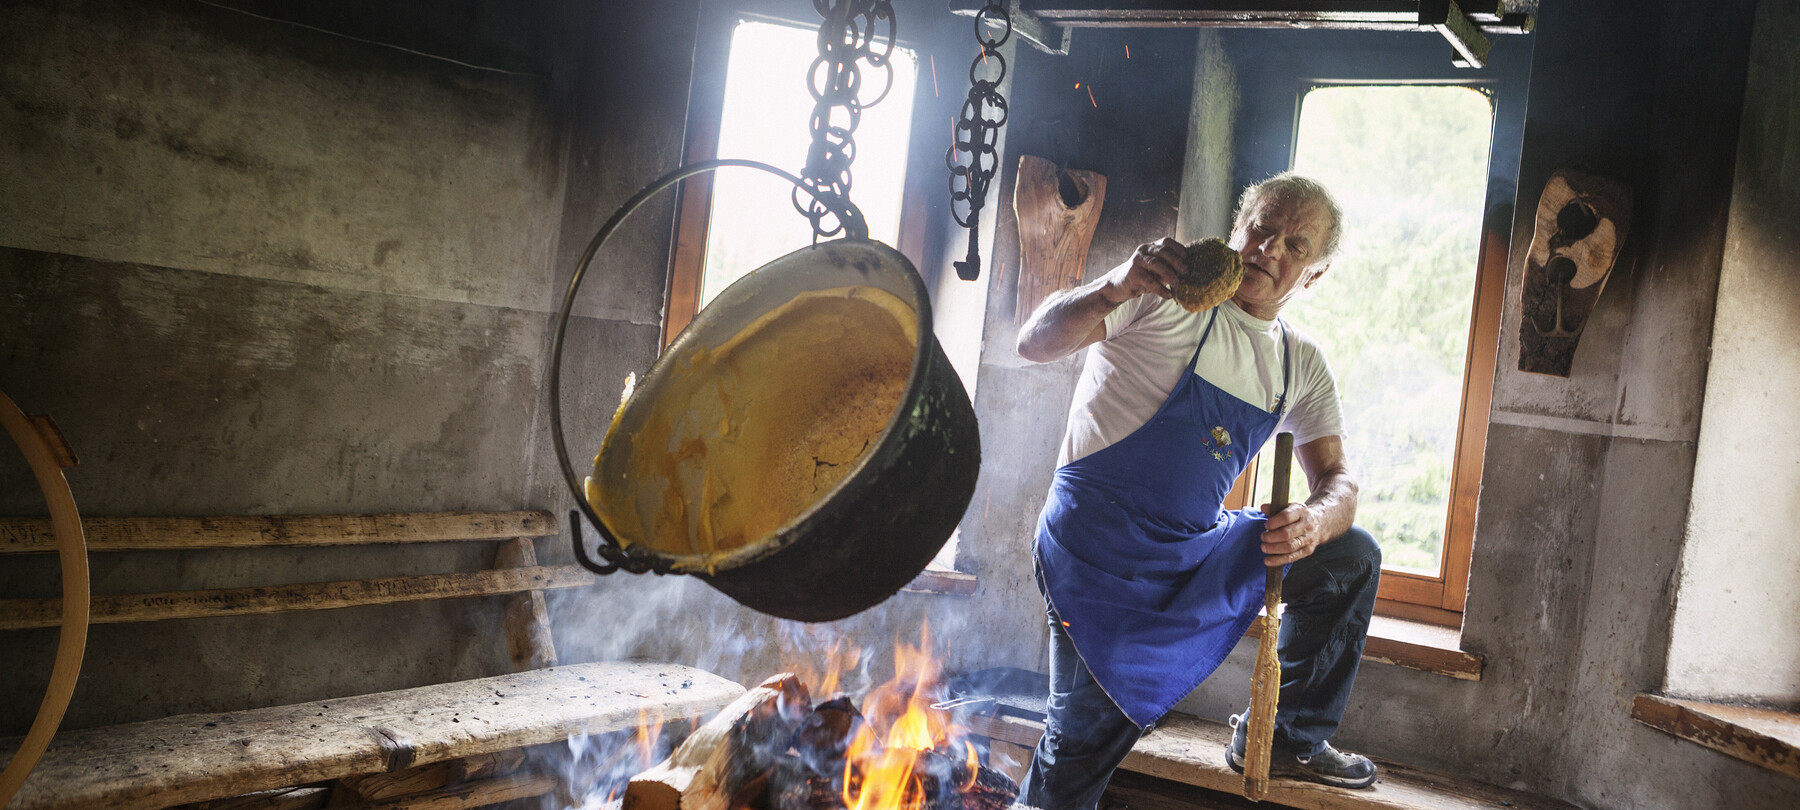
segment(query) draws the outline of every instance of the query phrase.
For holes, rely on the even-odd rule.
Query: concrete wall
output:
[[[1793,87],[1800,83],[1800,11],[1790,4],[1764,2],[1758,7],[1725,248],[1716,303],[1708,376],[1696,455],[1692,504],[1682,556],[1666,688],[1678,695],[1800,707],[1800,589],[1793,587],[1800,560],[1795,528],[1800,522],[1800,467],[1794,456],[1800,437],[1800,356],[1792,350],[1800,340],[1800,261],[1792,247],[1800,240],[1800,163],[1792,159],[1800,140]]]

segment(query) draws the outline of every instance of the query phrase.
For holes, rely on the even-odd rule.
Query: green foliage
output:
[[[1283,313],[1320,341],[1336,373],[1344,406],[1346,450],[1362,490],[1357,521],[1381,540],[1389,567],[1437,574],[1448,502],[1474,286],[1492,118],[1489,98],[1469,88],[1435,86],[1365,86],[1316,88],[1304,99],[1294,170],[1323,182],[1338,198],[1346,214],[1340,253],[1319,285]]]

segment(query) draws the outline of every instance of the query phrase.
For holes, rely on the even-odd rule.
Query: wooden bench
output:
[[[528,763],[526,748],[635,729],[647,715],[669,720],[698,719],[724,706],[744,691],[738,684],[699,670],[671,664],[603,663],[557,666],[543,590],[587,586],[596,579],[578,566],[537,566],[531,538],[557,534],[556,522],[547,512],[136,518],[89,518],[82,521],[90,550],[210,549],[484,541],[499,543],[493,569],[260,587],[93,596],[92,623],[138,622],[341,608],[431,599],[506,595],[504,623],[514,674],[324,701],[222,713],[195,714],[59,733],[8,808],[110,808],[152,810],[181,805],[210,808],[309,808],[326,806],[474,807],[551,793],[559,780]],[[48,519],[0,518],[0,554],[54,552],[57,545]],[[0,599],[0,630],[55,626],[61,621],[59,599]],[[0,757],[10,758],[22,740],[0,740]]]

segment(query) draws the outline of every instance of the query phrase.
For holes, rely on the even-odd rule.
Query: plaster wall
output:
[[[1800,545],[1793,542],[1800,521],[1800,464],[1793,453],[1800,441],[1800,360],[1792,348],[1800,338],[1800,261],[1792,247],[1800,237],[1800,163],[1792,159],[1800,138],[1794,89],[1800,82],[1800,8],[1764,1],[1757,12],[1725,249],[1718,291],[1686,544],[1683,550],[1665,688],[1672,694],[1716,700],[1743,701],[1793,708],[1800,705],[1800,589],[1793,588],[1794,573],[1800,570]]]

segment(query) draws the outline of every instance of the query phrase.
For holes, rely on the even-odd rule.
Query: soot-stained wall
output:
[[[538,508],[557,504],[543,465],[542,380],[566,214],[583,230],[591,210],[624,199],[617,187],[678,162],[682,74],[672,114],[634,127],[637,98],[578,73],[603,74],[606,58],[575,62],[601,41],[618,60],[667,40],[625,38],[641,21],[588,4],[447,3],[221,6],[175,2],[12,2],[0,15],[0,388],[28,411],[52,414],[83,461],[67,474],[84,515],[328,513]],[[293,702],[497,674],[509,669],[495,600],[450,601],[234,619],[95,626],[65,727]],[[478,569],[492,562],[492,543],[422,547],[91,555],[96,593],[194,589]],[[653,352],[662,273],[655,257],[612,274],[602,293],[618,306],[591,308],[575,330],[595,344],[589,373],[614,380]],[[55,630],[0,633],[0,657],[17,666],[0,699],[0,733],[24,731],[43,692]],[[0,569],[7,596],[53,596],[59,586],[52,559],[12,557]],[[40,515],[44,507],[21,459],[9,449],[0,472],[0,511]],[[684,33],[679,4],[660,4],[658,17]],[[678,36],[670,65],[686,59]]]

